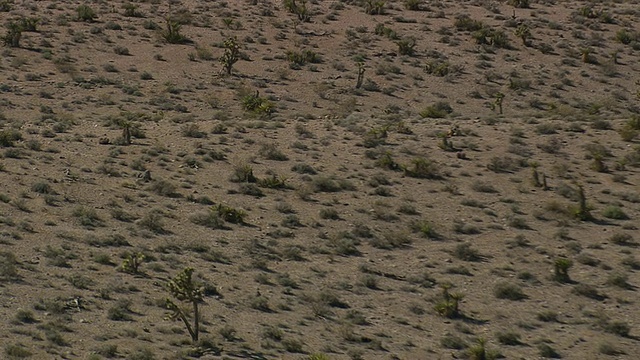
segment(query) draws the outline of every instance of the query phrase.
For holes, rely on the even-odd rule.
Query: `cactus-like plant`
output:
[[[365,71],[366,71],[364,62],[358,62],[357,64],[358,68],[356,88],[357,89],[361,88],[364,79],[364,75]]]
[[[224,41],[223,45],[225,49],[223,54],[220,59],[226,74],[231,76],[233,66],[240,58],[240,46],[237,41],[237,37],[233,37],[228,39]]]
[[[569,268],[571,268],[573,264],[572,261],[566,258],[557,258],[554,263],[554,280],[561,282],[570,282],[569,272]]]
[[[124,259],[120,268],[123,272],[135,275],[142,273],[139,268],[145,258],[144,254],[138,252],[136,253],[130,253],[126,255]]]
[[[167,317],[172,320],[179,319],[183,321],[192,339],[192,343],[196,343],[199,339],[200,322],[199,309],[199,305],[203,299],[203,289],[201,285],[194,281],[192,277],[194,270],[193,268],[187,267],[175,277],[167,283],[167,289],[173,298],[179,301],[187,302],[191,305],[193,313],[193,324],[191,324],[187,311],[174,302],[172,299],[167,298],[165,302],[167,309],[172,312]]]
[[[529,46],[529,40],[531,37],[531,30],[529,26],[525,24],[521,24],[515,29],[514,34],[521,39],[524,46]]]

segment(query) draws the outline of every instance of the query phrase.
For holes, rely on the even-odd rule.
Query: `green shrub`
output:
[[[453,111],[452,107],[446,102],[441,101],[427,107],[418,114],[423,118],[444,118],[448,115],[452,113]]]
[[[494,288],[494,295],[499,299],[506,299],[516,301],[522,300],[527,298],[527,297],[519,286],[514,284],[505,282],[502,282],[497,284]]]
[[[267,116],[272,113],[274,108],[274,104],[265,98],[259,96],[259,92],[257,90],[255,95],[252,94],[246,95],[241,99],[242,106],[244,110],[260,116]]]
[[[314,52],[310,50],[305,50],[301,51],[289,51],[285,54],[290,63],[296,67],[302,66],[308,63],[321,63],[322,59],[319,55]]]
[[[618,220],[625,220],[629,219],[628,215],[618,206],[610,205],[612,206],[608,206],[602,211],[602,215],[607,218]]]
[[[15,343],[11,344],[7,343],[4,348],[4,352],[6,356],[10,359],[22,359],[31,358],[32,354],[24,345],[19,343]]]
[[[3,147],[12,147],[14,146],[16,141],[19,141],[23,139],[22,135],[18,130],[12,129],[7,129],[9,130],[4,130],[0,131],[0,146]]]
[[[404,172],[407,176],[416,178],[427,179],[441,179],[443,176],[439,165],[433,161],[422,157],[412,159],[411,165],[404,168]]]
[[[81,5],[76,8],[77,18],[78,21],[88,22],[92,22],[97,18],[97,14],[95,12],[90,6],[84,4],[82,5]]]
[[[24,30],[21,24],[14,22],[10,22],[6,25],[7,27],[7,32],[2,38],[4,45],[10,47],[16,47],[14,48],[20,47],[20,42],[22,34]]]

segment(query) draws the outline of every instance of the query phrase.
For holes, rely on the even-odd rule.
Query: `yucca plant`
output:
[[[180,23],[168,17],[166,19],[166,29],[162,32],[162,36],[168,43],[173,44],[182,44],[188,39],[180,33],[181,27]]]

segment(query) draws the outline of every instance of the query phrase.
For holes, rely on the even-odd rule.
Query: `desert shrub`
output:
[[[453,112],[452,108],[447,102],[439,101],[434,104],[427,107],[419,113],[421,117],[426,118],[444,118]]]
[[[433,224],[426,220],[419,220],[417,221],[413,221],[410,225],[411,230],[420,234],[424,237],[431,239],[439,239],[440,236],[435,229]]]
[[[541,343],[537,346],[539,353],[539,355],[543,358],[561,358],[561,355],[554,349],[549,345],[545,343]]]
[[[261,156],[268,160],[283,161],[287,161],[288,157],[278,148],[276,144],[263,144],[258,152]]]
[[[248,214],[246,212],[240,209],[236,209],[232,207],[223,204],[219,204],[212,207],[211,211],[222,219],[227,222],[238,224],[244,224],[244,220]]]
[[[449,61],[443,60],[432,60],[425,65],[425,72],[429,74],[437,76],[442,77],[449,75],[459,74],[463,71],[463,67],[460,65],[452,65]]]
[[[177,186],[170,182],[166,180],[156,180],[149,186],[149,190],[161,196],[172,197],[179,197],[180,195],[176,192]]]
[[[467,351],[470,360],[494,360],[498,358],[502,357],[498,351],[492,350],[486,350],[486,340],[482,338],[478,338],[474,346],[470,347]]]
[[[629,219],[628,215],[618,206],[612,205],[607,207],[602,211],[602,215],[607,218],[618,220],[625,220]]]
[[[288,60],[294,68],[302,66],[308,63],[322,63],[322,58],[318,54],[310,50],[304,50],[302,51],[287,51],[286,56]]]
[[[271,102],[265,98],[259,96],[259,92],[257,90],[255,94],[249,94],[242,97],[241,101],[243,109],[248,112],[261,116],[268,116],[273,112],[275,105]]]
[[[124,3],[122,7],[124,10],[124,16],[127,17],[144,17],[144,14],[138,10],[138,6],[132,3]]]
[[[18,270],[18,262],[16,256],[10,252],[2,251],[0,254],[0,282],[9,281],[15,281],[19,279]]]
[[[3,45],[11,47],[20,47],[20,41],[22,36],[23,28],[21,24],[12,21],[7,24],[7,30],[6,34],[2,37]]]
[[[13,147],[16,141],[22,140],[23,139],[22,135],[18,130],[12,129],[6,129],[8,130],[4,130],[0,131],[0,146],[3,147]]]
[[[501,344],[511,346],[522,345],[522,343],[520,339],[521,335],[515,332],[510,331],[507,331],[503,332],[499,332],[495,335],[497,339]]]
[[[573,288],[572,292],[578,295],[584,296],[588,298],[600,301],[601,301],[607,298],[603,295],[593,286],[588,284],[584,284],[582,283],[577,285]]]
[[[339,220],[340,218],[339,214],[338,214],[337,210],[336,210],[332,208],[324,208],[320,210],[319,215],[321,219],[332,220]]]
[[[471,244],[467,243],[461,243],[456,246],[452,253],[453,256],[461,260],[465,261],[469,261],[473,262],[482,260],[482,257],[479,252],[471,247]]]
[[[441,339],[440,341],[440,345],[444,348],[449,349],[460,350],[464,349],[468,347],[467,343],[460,337],[452,334],[446,333]]]
[[[630,325],[623,321],[604,321],[601,326],[605,332],[617,335],[623,337],[629,337],[631,329]]]
[[[46,194],[53,195],[57,194],[55,190],[47,183],[43,182],[37,182],[32,185],[31,190],[37,193],[42,194]]]
[[[496,156],[491,158],[487,168],[492,171],[498,173],[504,173],[513,172],[517,170],[520,166],[520,164],[517,160],[513,158],[508,156],[504,156],[500,157]]]
[[[529,8],[530,6],[530,0],[509,0],[508,3],[508,4],[513,6],[517,8]]]
[[[485,27],[484,23],[478,20],[471,19],[469,15],[464,14],[457,16],[455,22],[454,20],[454,25],[457,30],[466,31],[472,32],[477,31]]]
[[[609,238],[609,241],[614,244],[622,246],[637,246],[638,244],[634,241],[632,236],[628,234],[620,233],[616,233]]]
[[[76,8],[77,18],[78,21],[88,22],[92,22],[97,18],[97,14],[95,12],[90,6],[84,4],[82,5],[81,5]]]
[[[138,226],[142,228],[150,231],[156,234],[164,234],[168,233],[164,226],[163,215],[157,211],[151,210],[140,219],[137,223]]]
[[[73,210],[72,215],[76,218],[80,225],[90,228],[96,227],[103,226],[103,220],[98,216],[97,212],[93,209],[82,206],[78,206]]]
[[[499,299],[506,299],[516,301],[522,300],[527,298],[527,297],[519,286],[514,284],[505,282],[502,282],[497,284],[494,288],[494,295]]]
[[[441,179],[443,176],[439,165],[433,161],[422,157],[412,159],[411,165],[404,168],[405,175],[416,178],[429,179]]]
[[[115,321],[132,321],[133,319],[131,315],[133,312],[131,309],[132,301],[128,299],[121,299],[116,302],[116,304],[108,309],[107,314],[107,319]]]
[[[548,311],[543,311],[537,314],[536,317],[539,321],[548,322],[558,322],[558,313],[554,311],[550,310],[546,310]]]
[[[10,359],[24,359],[32,357],[32,352],[27,349],[24,344],[18,343],[7,343],[4,347],[4,354]]]

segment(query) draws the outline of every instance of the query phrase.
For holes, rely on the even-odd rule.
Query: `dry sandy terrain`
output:
[[[524,1],[266,1],[27,1],[0,1],[3,43],[0,72],[0,358],[5,359],[346,359],[640,359],[640,263],[638,225],[640,210],[640,2],[634,1]],[[191,282],[200,320],[199,341],[194,341],[180,315],[193,327],[192,306],[170,292],[178,274],[194,268]],[[177,319],[170,319],[166,298],[179,307]]]

